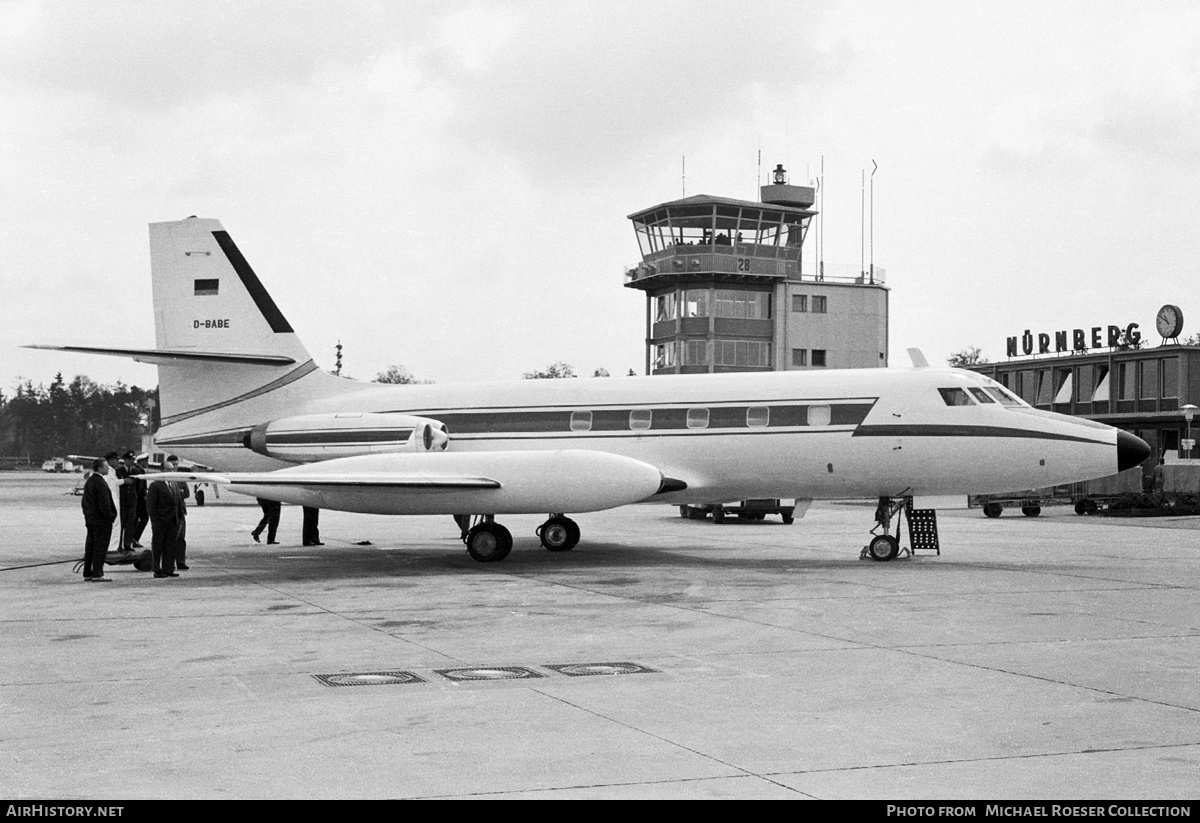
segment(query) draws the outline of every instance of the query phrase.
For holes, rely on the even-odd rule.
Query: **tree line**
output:
[[[35,462],[71,454],[102,455],[111,450],[139,449],[143,432],[147,426],[157,430],[159,422],[158,390],[126,385],[119,381],[114,385],[99,384],[84,375],[77,375],[68,383],[60,371],[48,387],[24,378],[10,393],[0,391],[0,455],[11,457],[26,457]]]

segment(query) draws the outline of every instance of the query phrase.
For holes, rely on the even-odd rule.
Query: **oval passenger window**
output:
[[[571,431],[590,431],[592,424],[592,412],[590,411],[578,411],[572,412],[570,425]]]

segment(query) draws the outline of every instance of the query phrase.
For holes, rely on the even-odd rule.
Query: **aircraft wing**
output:
[[[233,492],[305,506],[355,512],[386,514],[427,514],[572,513],[594,511],[640,502],[662,492],[680,490],[684,483],[664,476],[656,467],[635,459],[605,452],[566,449],[550,451],[529,451],[402,453],[362,455],[335,459],[268,472],[248,473],[173,472],[147,475],[146,480],[161,479],[224,484]]]
[[[484,477],[457,477],[385,473],[339,474],[309,472],[219,473],[176,471],[146,475],[149,480],[159,479],[173,481],[211,483],[230,486],[232,491],[239,491],[239,486],[309,489],[402,489],[423,490],[446,489],[500,489],[500,482]]]

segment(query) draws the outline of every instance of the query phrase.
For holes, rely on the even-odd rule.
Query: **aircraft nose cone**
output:
[[[1118,431],[1117,442],[1118,470],[1123,471],[1140,464],[1150,455],[1150,447],[1145,441],[1125,431]]]

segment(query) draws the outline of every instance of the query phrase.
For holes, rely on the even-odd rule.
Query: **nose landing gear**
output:
[[[929,551],[940,555],[935,509],[913,509],[913,497],[902,495],[896,498],[880,497],[875,514],[876,525],[871,531],[874,536],[860,554],[860,558],[883,562],[895,559],[902,551],[900,543],[902,520],[907,519],[910,533],[909,540],[910,546],[903,549],[909,556],[915,556],[917,551]],[[892,517],[896,517],[896,528],[894,537],[890,532]],[[877,534],[881,529],[883,534]]]

